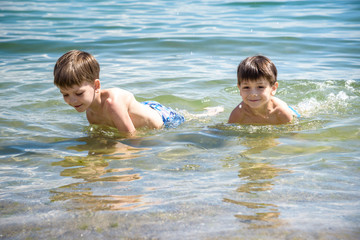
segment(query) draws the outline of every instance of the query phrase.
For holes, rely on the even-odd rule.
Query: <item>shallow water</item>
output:
[[[2,1],[0,7],[0,74],[0,239],[115,239],[348,239],[358,239],[360,222],[360,112],[360,70],[359,66],[360,6],[358,1],[177,1],[152,1],[143,3],[131,1],[117,1],[101,2],[85,0],[73,2],[51,1]],[[53,85],[52,71],[57,58],[72,48],[92,52],[100,63],[102,87],[119,87],[133,92],[139,101],[155,100],[179,110],[186,116],[187,122],[175,129],[141,131],[136,139],[124,139],[112,129],[98,126],[89,126],[84,115],[79,114],[64,103],[59,92]],[[230,111],[241,101],[236,85],[236,67],[243,58],[262,53],[273,60],[278,68],[280,86],[276,95],[301,112],[302,117],[289,126],[236,126],[226,124]],[[225,112],[213,117],[198,117],[207,107],[224,106]]]

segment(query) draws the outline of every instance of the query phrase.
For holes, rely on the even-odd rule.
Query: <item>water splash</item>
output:
[[[344,91],[340,91],[340,92],[336,94],[332,93],[329,94],[327,98],[323,100],[319,100],[314,97],[307,99],[304,100],[297,105],[297,108],[302,116],[307,117],[312,117],[319,114],[328,114],[326,113],[335,114],[339,114],[347,109],[350,103],[351,97],[348,96]]]

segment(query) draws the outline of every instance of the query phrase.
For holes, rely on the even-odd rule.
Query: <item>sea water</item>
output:
[[[360,222],[360,5],[358,0],[330,1],[234,1],[196,0],[174,1],[166,0],[144,1],[58,1],[37,0],[33,1],[0,1],[0,105],[0,239],[358,239]],[[61,55],[73,48],[91,52],[100,63],[102,88],[118,87],[133,92],[138,101],[151,100],[158,101],[183,113],[188,120],[176,129],[140,130],[136,138],[126,139],[110,128],[88,124],[85,116],[64,103],[58,89],[53,84],[53,66]],[[236,67],[243,58],[257,54],[267,55],[277,65],[279,86],[277,96],[297,110],[302,116],[291,124],[280,126],[242,126],[226,124],[230,112],[241,100],[236,84]],[[225,111],[215,116],[204,116],[207,107],[223,107]]]

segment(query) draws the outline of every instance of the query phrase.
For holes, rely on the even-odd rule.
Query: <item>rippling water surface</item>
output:
[[[9,239],[290,239],[358,239],[360,222],[360,31],[360,5],[358,1],[217,1],[213,0],[175,1],[160,0],[144,2],[128,1],[0,1],[0,104],[0,238]],[[58,90],[53,85],[52,69],[56,61],[62,54],[71,49],[81,49],[94,54],[101,66],[102,88],[119,87],[133,92],[138,100],[155,100],[177,109],[186,116],[187,122],[175,129],[141,131],[136,139],[124,139],[113,129],[88,124],[84,115],[78,113],[64,103]],[[298,110],[302,117],[292,124],[281,126],[238,126],[226,124],[230,111],[241,101],[236,84],[236,67],[243,58],[260,53],[271,58],[278,68],[280,85],[277,95]],[[213,117],[201,116],[205,108],[223,106],[226,111]]]

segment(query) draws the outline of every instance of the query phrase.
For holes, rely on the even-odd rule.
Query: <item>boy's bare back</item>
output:
[[[125,90],[117,88],[112,88],[110,89],[101,90],[98,99],[95,101],[98,102],[98,107],[90,108],[86,112],[89,123],[94,124],[100,124],[115,127],[123,132],[134,132],[136,128],[146,127],[159,129],[164,125],[161,117],[158,112],[157,112],[151,108],[140,103],[136,100],[133,94]]]

